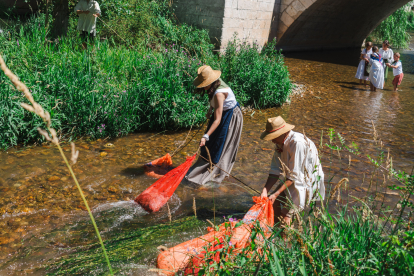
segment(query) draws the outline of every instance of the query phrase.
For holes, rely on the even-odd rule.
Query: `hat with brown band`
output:
[[[210,66],[206,65],[200,66],[197,71],[198,77],[194,80],[193,84],[198,88],[202,88],[207,86],[219,79],[221,75],[221,71],[217,70],[213,70]]]
[[[280,116],[276,117],[267,119],[266,128],[266,130],[261,134],[260,138],[263,140],[269,141],[274,139],[287,132],[293,129],[296,126],[286,123],[285,120]]]

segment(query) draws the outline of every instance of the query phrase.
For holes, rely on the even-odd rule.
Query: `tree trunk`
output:
[[[68,30],[69,12],[69,5],[68,0],[54,0],[53,13],[53,19],[54,19],[52,27],[51,32],[52,37],[55,38],[66,35]]]

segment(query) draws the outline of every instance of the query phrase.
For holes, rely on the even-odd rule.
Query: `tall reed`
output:
[[[31,104],[31,105],[24,103],[20,104],[23,108],[30,112],[35,114],[41,118],[46,125],[47,131],[39,127],[38,130],[39,134],[43,136],[47,141],[51,142],[56,145],[63,159],[66,164],[69,171],[77,187],[81,197],[86,207],[100,243],[111,275],[113,275],[112,268],[104,245],[97,226],[94,218],[81,188],[69,162],[68,161],[59,143],[59,140],[55,129],[51,127],[51,117],[49,112],[44,110],[42,106],[35,101],[32,94],[24,83],[19,80],[17,76],[10,71],[6,65],[1,55],[0,56],[0,66],[2,70],[5,74],[11,81],[18,91],[22,92],[27,99]],[[72,145],[72,153],[71,158],[72,164],[76,163],[80,152],[76,150],[74,142]]]

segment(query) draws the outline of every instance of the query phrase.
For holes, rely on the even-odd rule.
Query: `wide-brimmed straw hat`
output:
[[[221,71],[217,70],[213,70],[210,66],[206,65],[200,66],[197,71],[198,77],[194,80],[193,84],[198,88],[202,88],[207,86],[209,85],[218,79],[221,75]]]
[[[262,133],[260,138],[267,141],[272,140],[289,131],[293,129],[296,126],[286,123],[285,120],[280,116],[276,117],[267,119],[266,128],[266,130]]]

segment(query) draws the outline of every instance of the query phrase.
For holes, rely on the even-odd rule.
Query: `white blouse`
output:
[[[75,14],[77,10],[85,11],[89,11],[89,13],[87,14],[79,14],[79,18],[77,28],[77,30],[81,31],[85,31],[89,33],[94,32],[95,34],[96,24],[96,17],[92,14],[101,14],[101,11],[99,5],[96,1],[92,0],[87,1],[85,0],[80,0],[74,8]]]
[[[237,101],[234,94],[230,87],[227,88],[217,89],[211,101],[210,102],[211,107],[216,108],[215,106],[214,97],[217,93],[227,93],[227,97],[224,101],[223,106],[223,111],[225,111],[233,108],[237,105]]]
[[[297,207],[303,208],[310,202],[305,202],[307,193],[309,196],[309,200],[313,198],[314,193],[318,191],[319,194],[314,195],[316,200],[324,199],[325,195],[324,176],[321,164],[318,157],[318,152],[316,146],[311,140],[300,133],[290,131],[290,132],[284,143],[282,152],[280,153],[277,149],[275,152],[271,164],[270,174],[282,176],[280,180],[285,181],[287,179],[292,180],[293,184],[288,188],[293,200]],[[283,171],[279,158],[287,167],[289,169],[286,173],[286,175],[282,175]]]
[[[382,47],[379,51],[380,56],[381,54],[382,59],[387,59],[389,64],[393,62],[393,58],[394,54],[392,49],[388,48],[387,50],[383,50],[383,49]]]

